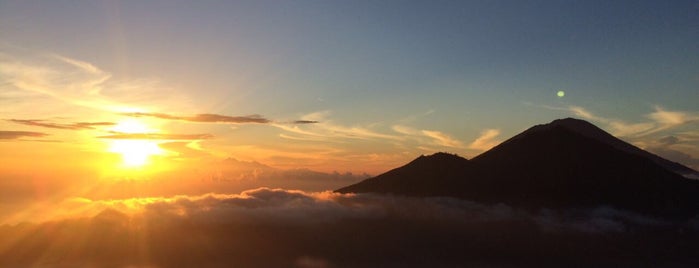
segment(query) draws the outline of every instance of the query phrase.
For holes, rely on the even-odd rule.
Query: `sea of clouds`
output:
[[[0,266],[7,267],[438,267],[508,267],[524,265],[555,266],[572,263],[599,266],[650,264],[679,267],[698,263],[699,220],[676,222],[605,207],[582,209],[554,210],[550,209],[524,210],[501,204],[482,204],[451,198],[417,198],[370,194],[346,194],[263,188],[259,188],[236,194],[217,194],[112,200],[67,199],[54,205],[55,217],[41,221],[0,226]]]

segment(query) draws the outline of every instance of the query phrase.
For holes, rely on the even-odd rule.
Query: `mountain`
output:
[[[469,161],[456,155],[445,153],[437,153],[430,156],[421,156],[402,167],[392,170],[373,178],[367,179],[359,183],[338,190],[336,191],[345,193],[350,192],[370,192],[393,193],[415,196],[453,195],[449,188],[459,179],[467,174],[463,172],[470,166]]]
[[[362,193],[369,192],[416,196],[448,196],[488,203],[502,203],[523,208],[583,208],[607,206],[649,214],[665,216],[690,217],[699,213],[699,181],[687,179],[678,172],[697,172],[678,164],[664,159],[635,147],[614,137],[586,121],[569,118],[556,120],[548,124],[534,126],[470,160],[444,153],[420,157],[406,165],[369,179],[337,190],[342,193]]]
[[[562,126],[589,138],[602,142],[622,151],[644,157],[667,169],[680,174],[686,177],[694,177],[699,178],[699,172],[696,171],[679,163],[668,160],[632,145],[617,138],[594,125],[586,121],[571,118],[555,120],[549,124],[535,126],[529,130],[532,131],[537,131],[541,129],[546,129],[555,126]]]

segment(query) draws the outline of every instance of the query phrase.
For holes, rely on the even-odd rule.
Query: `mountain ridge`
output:
[[[699,172],[676,162],[666,159],[647,151],[643,150],[608,133],[593,124],[586,121],[568,117],[570,118],[557,119],[547,124],[542,124],[536,125],[513,137],[510,139],[514,139],[520,135],[545,129],[557,126],[562,126],[572,130],[582,135],[608,144],[620,150],[630,153],[646,157],[658,164],[676,173],[678,173],[686,177],[699,178]]]
[[[532,127],[470,160],[457,160],[455,155],[447,158],[441,152],[437,157],[422,156],[406,165],[369,179],[337,190],[342,193],[354,192],[358,193],[369,192],[416,196],[448,196],[488,203],[504,203],[515,206],[531,208],[582,207],[611,206],[654,215],[689,217],[699,211],[699,182],[684,177],[653,157],[660,158],[635,147],[616,138],[584,120],[568,118]],[[448,159],[449,165],[442,158]]]

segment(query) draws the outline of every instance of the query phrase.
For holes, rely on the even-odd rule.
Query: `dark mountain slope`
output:
[[[635,154],[647,158],[669,170],[684,176],[692,176],[699,177],[699,172],[676,162],[671,161],[649,152],[641,149],[635,146],[615,137],[594,125],[586,121],[572,118],[568,118],[564,119],[559,119],[547,124],[535,126],[524,132],[522,134],[543,130],[558,126],[561,126],[586,137],[596,140],[628,153]]]
[[[446,153],[438,153],[428,156],[421,156],[406,165],[392,170],[378,176],[338,190],[340,192],[368,192],[391,193],[404,195],[421,196],[448,195],[452,194],[450,190],[451,184],[461,179],[465,174],[465,168],[469,167],[468,160],[459,156]]]
[[[405,166],[345,188],[341,188],[337,192],[367,192],[390,193],[414,196],[449,196],[490,203],[504,203],[518,207],[537,208],[543,207],[556,208],[611,206],[643,213],[666,216],[689,217],[699,213],[699,181],[687,179],[659,164],[654,159],[634,150],[619,147],[631,146],[584,121],[573,119],[565,119],[533,127],[469,161],[453,157],[421,157]]]

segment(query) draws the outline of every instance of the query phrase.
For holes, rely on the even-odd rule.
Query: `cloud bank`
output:
[[[448,198],[417,198],[364,194],[311,193],[292,190],[260,188],[233,195],[208,194],[197,196],[184,196],[119,200],[103,200],[71,199],[59,205],[66,215],[95,215],[87,218],[73,217],[51,222],[0,227],[0,266],[72,266],[225,267],[229,266],[256,267],[464,267],[560,266],[573,263],[585,266],[608,267],[647,265],[668,266],[687,264],[696,260],[695,252],[699,222],[673,223],[611,208],[526,211],[499,204],[483,204]]]

